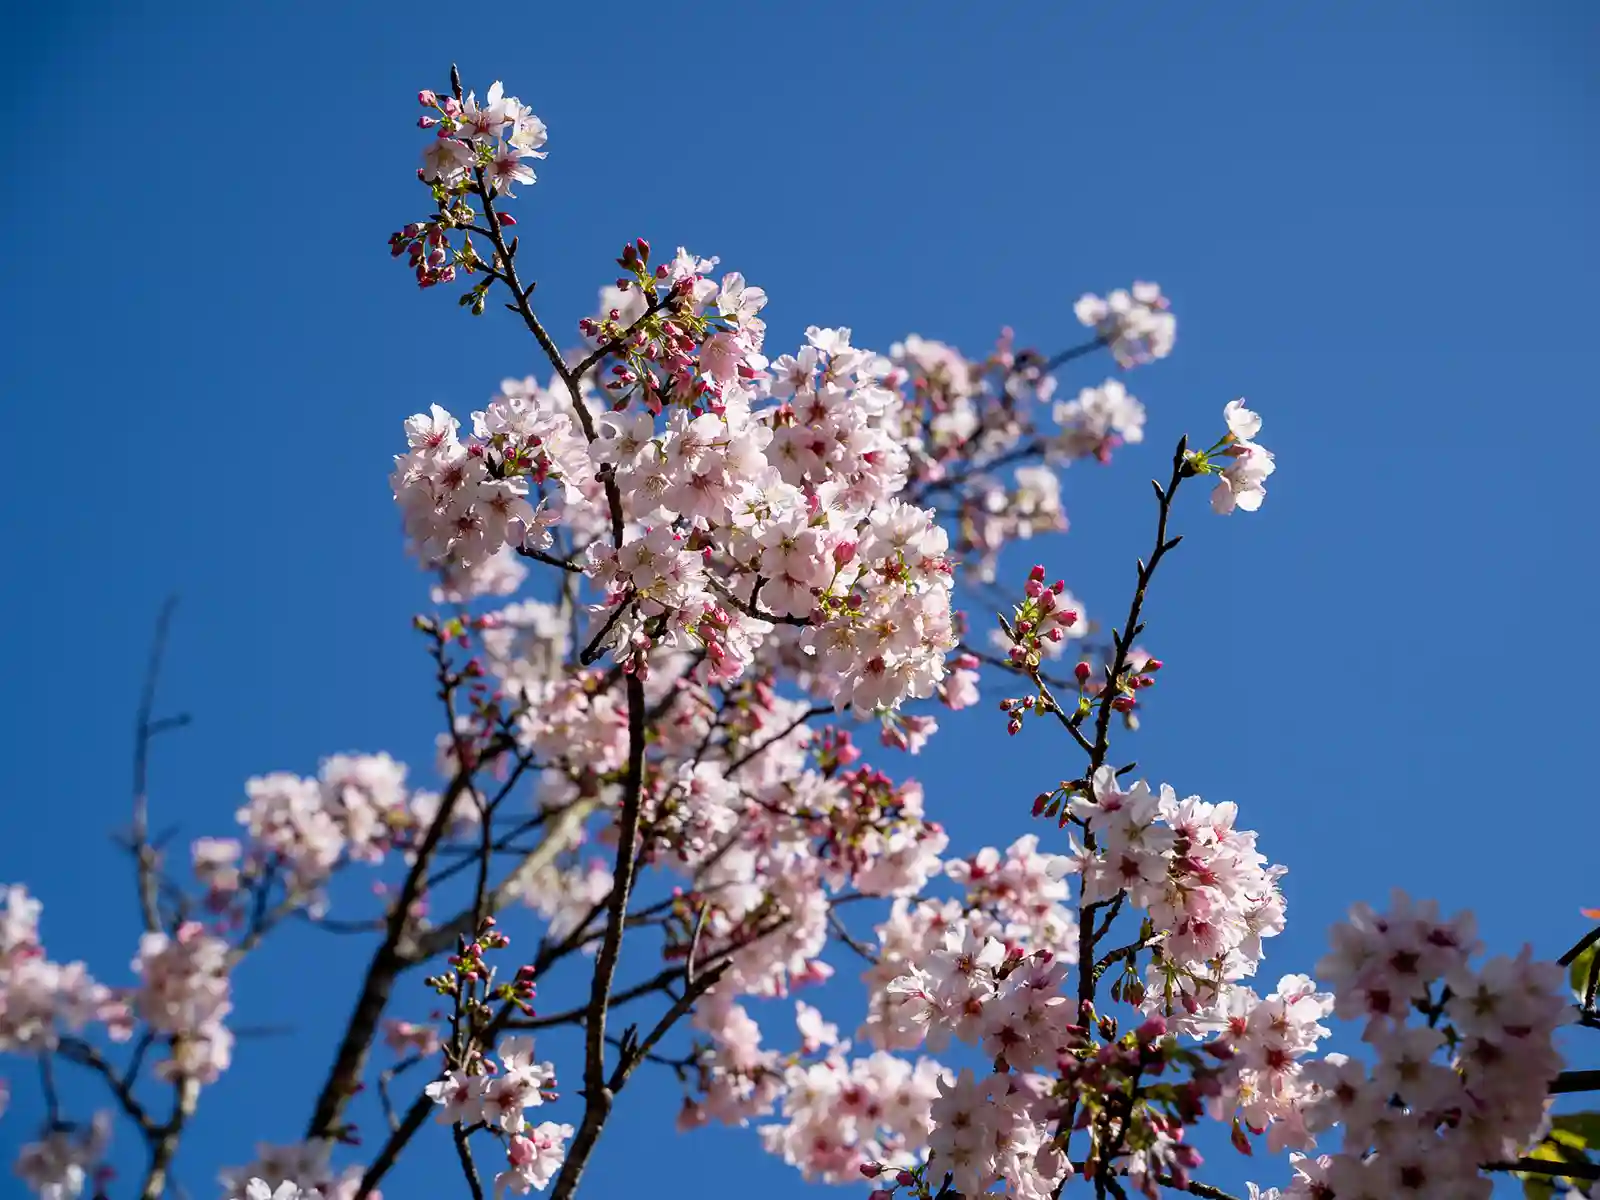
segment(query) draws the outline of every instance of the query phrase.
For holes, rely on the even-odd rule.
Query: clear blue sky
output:
[[[1491,943],[1558,954],[1600,897],[1593,774],[1594,455],[1600,432],[1593,364],[1600,10],[1586,4],[1173,2],[1136,5],[543,5],[299,4],[33,5],[13,12],[0,54],[8,80],[2,388],[10,420],[3,625],[7,689],[0,880],[23,878],[46,900],[46,945],[122,982],[136,933],[125,863],[101,832],[126,819],[131,718],[150,621],[169,590],[183,598],[165,695],[197,719],[156,756],[156,810],[188,835],[228,832],[245,776],[279,768],[311,773],[324,753],[384,749],[425,767],[436,720],[409,615],[425,604],[425,582],[404,557],[385,475],[405,416],[434,402],[470,411],[506,376],[541,370],[531,343],[506,320],[468,321],[444,294],[420,294],[385,253],[386,234],[420,212],[414,91],[442,84],[452,57],[479,88],[500,77],[550,124],[550,158],[517,212],[544,309],[562,329],[586,313],[621,241],[635,235],[716,255],[770,292],[770,345],[791,344],[808,323],[850,325],[872,347],[913,331],[981,351],[1003,323],[1049,350],[1075,339],[1071,299],[1145,277],[1162,282],[1180,317],[1177,354],[1129,379],[1150,410],[1149,442],[1106,470],[1074,467],[1066,488],[1074,528],[1047,556],[1095,615],[1122,609],[1150,524],[1148,483],[1180,431],[1212,431],[1227,398],[1248,396],[1280,465],[1262,513],[1218,520],[1195,495],[1178,520],[1189,539],[1158,580],[1147,641],[1169,664],[1133,751],[1151,776],[1239,806],[1287,877],[1291,930],[1273,946],[1265,977],[1310,968],[1345,905],[1401,885],[1477,911]],[[293,1036],[244,1043],[180,1160],[189,1195],[209,1197],[216,1166],[297,1136],[330,1055],[351,946],[303,938],[244,969],[240,1022],[295,1021]],[[727,1190],[798,1196],[799,1178],[739,1132],[671,1133],[672,1081],[650,1081],[627,1094],[588,1184],[602,1197],[647,1178],[661,1200]],[[1007,842],[1024,829],[1027,797],[1067,773],[1068,744],[1042,734],[1010,743],[987,705],[911,762],[958,846]],[[424,1197],[453,1170],[437,1137],[388,1191]],[[7,1159],[38,1109],[21,1078],[0,1135]],[[306,963],[329,974],[313,1013],[302,1002]],[[1237,1186],[1245,1166],[1224,1154],[1212,1177]],[[1099,382],[1103,359],[1064,381]]]

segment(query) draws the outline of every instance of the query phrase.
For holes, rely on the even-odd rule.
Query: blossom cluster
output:
[[[1312,1133],[1342,1125],[1341,1149],[1318,1164],[1319,1177],[1338,1200],[1375,1200],[1411,1196],[1489,1197],[1493,1184],[1479,1173],[1479,1164],[1516,1159],[1534,1139],[1545,1117],[1546,1096],[1562,1062],[1553,1040],[1557,1030],[1573,1018],[1560,967],[1532,959],[1531,950],[1472,963],[1480,948],[1470,913],[1444,918],[1433,902],[1415,902],[1398,890],[1384,912],[1359,904],[1332,933],[1332,950],[1317,969],[1335,987],[1337,1016],[1364,1022],[1362,1037],[1371,1054],[1370,1063],[1335,1054],[1306,1068],[1319,1091],[1304,1116]]]
[[[285,1145],[257,1144],[255,1160],[243,1166],[222,1171],[219,1178],[226,1200],[352,1200],[360,1188],[363,1172],[357,1165],[337,1170],[330,1162],[333,1143],[325,1138]],[[381,1200],[381,1191],[375,1190],[368,1195],[376,1200]]]
[[[955,519],[955,548],[984,580],[992,579],[1000,549],[1011,541],[1068,529],[1059,469],[1083,458],[1109,462],[1117,447],[1142,441],[1146,409],[1116,378],[1082,389],[1074,399],[1057,399],[1053,362],[1033,351],[1018,351],[1008,329],[985,360],[973,362],[949,345],[913,336],[891,347],[893,368],[884,381],[900,393],[896,435],[907,456],[911,495],[919,501],[950,497],[946,511]]]
[[[473,249],[469,235],[462,250],[455,249],[451,235],[456,228],[471,225],[475,215],[465,195],[478,180],[486,193],[512,195],[512,184],[532,184],[537,180],[530,161],[544,158],[548,132],[544,123],[497,81],[490,87],[481,105],[473,92],[459,99],[425,90],[418,94],[419,104],[430,112],[419,119],[418,125],[435,133],[423,153],[417,177],[433,186],[439,205],[438,217],[408,225],[390,237],[391,252],[396,258],[405,254],[422,288],[453,282],[459,265],[472,272],[486,265]],[[483,309],[481,289],[473,293],[475,312]]]
[[[226,941],[209,933],[197,922],[185,922],[173,934],[145,933],[133,965],[142,982],[134,997],[134,1010],[151,1030],[169,1037],[172,1056],[156,1068],[159,1076],[170,1079],[191,1078],[211,1084],[230,1063],[233,1037],[223,1022],[231,1010],[229,971],[231,947]]]
[[[1243,400],[1233,400],[1224,407],[1228,432],[1220,446],[1208,453],[1228,460],[1228,465],[1220,469],[1218,482],[1213,490],[1211,501],[1214,511],[1227,516],[1237,508],[1249,512],[1259,508],[1266,495],[1265,480],[1276,470],[1273,454],[1253,441],[1261,429],[1262,419],[1258,414],[1244,407]]]
[[[281,772],[253,778],[246,783],[247,803],[237,811],[237,822],[247,830],[248,839],[200,838],[191,845],[192,866],[197,878],[207,887],[212,907],[225,910],[247,884],[256,884],[272,873],[278,874],[291,894],[305,898],[314,910],[322,906],[322,890],[337,867],[346,862],[380,863],[392,850],[405,848],[418,830],[426,828],[437,812],[441,797],[435,792],[408,788],[406,767],[387,755],[334,755],[323,761],[316,779]],[[469,827],[476,813],[473,805],[458,802],[451,813],[451,831]]]
[[[0,1052],[35,1053],[53,1050],[63,1030],[79,1031],[92,1024],[104,1025],[111,1037],[121,1040],[131,1035],[132,1019],[125,998],[95,980],[82,962],[62,964],[48,958],[39,939],[39,922],[42,904],[21,885],[0,885]]]
[[[102,1182],[107,1177],[103,1161],[111,1141],[112,1113],[102,1110],[84,1127],[78,1129],[50,1128],[39,1140],[21,1146],[13,1166],[14,1174],[42,1200],[73,1200],[82,1195],[91,1181]]]
[[[1175,319],[1171,312],[1168,299],[1162,295],[1160,287],[1154,283],[1136,282],[1129,290],[1115,289],[1105,298],[1087,293],[1077,301],[1074,311],[1080,323],[1095,330],[1121,365],[1129,366],[1166,357],[1171,352],[1175,339]]]
[[[574,1131],[572,1126],[553,1122],[530,1124],[525,1113],[555,1098],[555,1071],[552,1064],[535,1059],[533,1038],[509,1037],[500,1042],[495,1059],[477,1058],[473,1071],[451,1070],[423,1091],[439,1107],[438,1122],[446,1124],[482,1122],[506,1134],[507,1168],[495,1178],[496,1192],[507,1189],[519,1194],[546,1188],[564,1160],[566,1143]]]
[[[930,1059],[919,1059],[915,1064],[881,1051],[864,1057],[848,1058],[848,1043],[830,1046],[825,1057],[813,1063],[793,1062],[782,1069],[781,1121],[759,1127],[763,1149],[798,1167],[806,1179],[831,1184],[857,1181],[868,1164],[878,1164],[905,1169],[916,1166],[933,1127],[933,1107],[938,1098],[942,1069]],[[802,1033],[806,1031],[805,1017],[816,1012],[800,1004]]]

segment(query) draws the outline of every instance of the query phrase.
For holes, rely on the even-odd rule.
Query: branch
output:
[[[565,571],[580,575],[586,574],[586,570],[583,566],[538,550],[517,546],[516,553],[520,556],[560,568]]]
[[[830,907],[828,913],[828,922],[838,940],[844,944],[867,962],[875,966],[879,964],[879,958],[872,950],[852,935],[834,910]]]
[[[177,1083],[177,1097],[171,1117],[159,1130],[151,1146],[150,1163],[139,1194],[142,1200],[161,1200],[167,1188],[170,1166],[177,1149],[183,1129],[194,1112],[198,1101],[200,1086],[196,1077],[186,1077]]]
[[[636,860],[636,846],[643,789],[646,701],[642,682],[635,673],[625,676],[629,727],[629,764],[623,799],[617,849],[607,923],[595,966],[586,1027],[586,1049],[584,1083],[585,1113],[554,1186],[551,1200],[570,1200],[610,1112],[615,1094],[605,1077],[605,1025],[613,978],[620,953]]]
[[[553,820],[543,840],[494,888],[485,894],[481,912],[476,911],[477,905],[464,909],[454,917],[413,940],[406,950],[407,957],[414,961],[424,961],[452,947],[458,936],[473,936],[483,915],[491,915],[504,906],[523,878],[539,873],[575,841],[585,822],[598,805],[596,798],[583,798],[563,808]]]
[[[1558,959],[1559,965],[1565,967],[1570,966],[1581,954],[1597,941],[1600,941],[1600,924],[1598,924],[1584,935],[1565,953]]]
[[[1119,682],[1125,672],[1133,642],[1142,629],[1141,616],[1148,587],[1162,558],[1180,543],[1181,537],[1168,538],[1167,530],[1174,497],[1183,479],[1192,472],[1187,460],[1187,437],[1179,439],[1173,458],[1172,473],[1166,488],[1152,484],[1159,502],[1155,546],[1148,561],[1138,560],[1136,585],[1126,620],[1120,630],[1113,629],[1113,659],[1106,673],[1106,685],[1100,696],[1094,738],[1089,750],[1089,763],[1084,777],[1088,799],[1095,801],[1093,777],[1107,761],[1110,745],[1110,721]],[[1094,967],[1099,934],[1095,924],[1096,913],[1107,903],[1083,904],[1088,881],[1087,872],[1080,875],[1078,1020],[1096,997],[1097,975]],[[1069,1145],[1077,1113],[1076,1095],[1069,1101],[1056,1128],[1064,1132]],[[1092,852],[1095,848],[1094,836],[1085,830],[1085,847]]]
[[[773,624],[785,624],[802,627],[809,627],[812,623],[808,618],[791,615],[779,615],[762,611],[753,603],[748,603],[741,599],[730,589],[720,581],[708,575],[706,579],[707,585],[730,605],[746,616]]]
[[[671,294],[669,291],[667,298],[662,298],[660,293],[653,294],[647,303],[646,311],[636,319],[617,337],[605,343],[583,359],[572,370],[573,379],[581,380],[584,375],[604,358],[619,348],[656,313],[666,306]]]
[[[567,390],[586,441],[593,443],[597,436],[594,420],[583,397],[581,379],[584,368],[576,371],[568,366],[562,353],[542,326],[528,301],[532,286],[524,288],[519,281],[513,257],[505,242],[500,219],[494,208],[493,197],[481,168],[474,168],[475,189],[483,204],[489,236],[497,255],[494,273],[500,277],[513,294],[516,303],[508,306],[518,313],[543,350]],[[614,546],[620,548],[623,541],[623,522],[621,498],[613,473],[608,468],[600,473],[610,511]]]
[[[1549,1087],[1549,1093],[1553,1095],[1600,1091],[1600,1070],[1565,1071],[1559,1074]]]
[[[1165,1173],[1154,1173],[1149,1177],[1162,1187],[1186,1193],[1209,1200],[1239,1200],[1239,1198],[1214,1186],[1193,1180],[1181,1181],[1175,1177]],[[1075,1163],[1073,1167],[1076,1174],[1082,1175],[1089,1164]],[[1126,1176],[1126,1169],[1117,1169],[1114,1174]],[[1108,1183],[1111,1177],[1107,1176]]]
[[[1095,339],[1060,352],[1046,361],[1041,368],[1042,373],[1048,375],[1066,363],[1088,355],[1105,346],[1107,342],[1100,336]]]
[[[159,932],[162,928],[158,902],[159,856],[149,839],[148,772],[150,744],[158,734],[186,726],[191,718],[186,714],[155,720],[153,713],[159,677],[177,601],[175,595],[164,602],[158,614],[136,716],[133,768],[133,816],[130,840],[137,866],[137,884],[140,909],[146,932]]]
[[[460,1162],[471,1193],[474,1200],[484,1200],[483,1187],[475,1165],[465,1129],[462,1123],[457,1121],[453,1129],[453,1139]]]
[[[357,1087],[374,1035],[400,972],[419,961],[401,950],[401,940],[434,853],[462,793],[470,786],[476,767],[462,766],[442,797],[439,807],[414,858],[389,917],[384,940],[374,952],[335,1059],[317,1099],[306,1136],[309,1141],[334,1136],[336,1124]]]
[[[122,1077],[92,1044],[77,1038],[63,1037],[58,1044],[58,1050],[67,1060],[89,1067],[103,1077],[124,1111],[141,1131],[148,1136],[156,1131],[158,1126],[134,1095],[132,1089],[133,1073],[130,1069],[128,1077]],[[49,1057],[44,1055],[42,1061]]]
[[[1600,1180],[1600,1164],[1584,1162],[1561,1162],[1523,1157],[1517,1160],[1484,1164],[1482,1170],[1494,1172],[1512,1172],[1543,1175],[1559,1178],[1590,1180]]]

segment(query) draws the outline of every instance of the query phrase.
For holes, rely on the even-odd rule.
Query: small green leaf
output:
[[[1561,1144],[1581,1151],[1600,1146],[1600,1112],[1582,1112],[1556,1115],[1552,1120],[1550,1136]]]

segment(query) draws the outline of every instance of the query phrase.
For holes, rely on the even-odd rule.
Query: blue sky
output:
[[[425,583],[404,556],[385,476],[405,416],[434,402],[469,411],[505,376],[540,371],[533,345],[507,320],[468,321],[443,294],[419,294],[384,249],[387,233],[422,212],[414,91],[442,84],[452,57],[480,88],[501,77],[550,124],[550,157],[517,213],[545,313],[570,330],[629,236],[718,256],[771,294],[769,346],[793,343],[807,324],[853,326],[857,343],[881,347],[910,331],[982,351],[1003,323],[1048,350],[1076,340],[1071,300],[1142,278],[1160,280],[1180,316],[1177,353],[1128,381],[1150,410],[1149,441],[1106,470],[1074,466],[1065,491],[1074,529],[1043,556],[1097,615],[1121,610],[1151,522],[1148,483],[1181,431],[1212,432],[1226,399],[1248,396],[1280,465],[1262,513],[1220,520],[1194,495],[1177,522],[1189,538],[1158,579],[1147,641],[1168,664],[1130,756],[1181,791],[1237,801],[1268,855],[1289,866],[1290,931],[1273,946],[1266,974],[1311,968],[1343,907],[1398,885],[1477,912],[1492,945],[1560,953],[1600,896],[1586,683],[1600,666],[1593,624],[1594,322],[1598,10],[1585,4],[1191,4],[1138,5],[497,6],[446,18],[424,4],[38,5],[14,15],[1,55],[9,136],[1,380],[15,438],[2,520],[13,567],[2,599],[9,689],[0,879],[25,879],[46,900],[46,945],[120,982],[136,936],[125,863],[100,832],[126,819],[131,716],[151,619],[168,591],[183,596],[165,695],[197,720],[156,756],[158,820],[193,834],[228,830],[246,776],[280,768],[310,774],[325,753],[382,749],[425,765],[436,721],[409,615],[425,604]],[[292,1036],[246,1042],[180,1162],[188,1194],[208,1197],[215,1167],[296,1135],[328,1060],[352,947],[303,937],[246,968],[240,1022],[294,1021]],[[989,708],[947,726],[923,758],[883,764],[922,778],[956,845],[1005,844],[1026,828],[1026,799],[1064,774],[1068,744],[1043,733],[1010,743]],[[798,1195],[799,1178],[737,1131],[674,1136],[672,1081],[645,1080],[626,1096],[588,1186],[613,1195],[646,1163],[663,1198],[733,1188]],[[391,1197],[424,1196],[453,1169],[440,1141],[411,1158]],[[0,1146],[9,1152],[38,1111],[19,1078]],[[306,963],[327,974],[313,1014],[302,1003]],[[1224,1152],[1210,1178],[1237,1186],[1246,1167]],[[1063,379],[1099,383],[1104,359]]]

